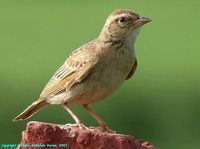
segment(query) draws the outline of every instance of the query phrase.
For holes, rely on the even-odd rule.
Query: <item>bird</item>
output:
[[[109,96],[121,86],[123,82],[131,78],[136,70],[137,66],[137,61],[135,53],[134,45],[141,26],[151,21],[151,19],[145,17],[141,17],[138,13],[127,9],[118,9],[113,11],[108,17],[98,37],[95,39],[83,45],[72,52],[61,66],[55,73],[48,82],[41,93],[38,100],[34,102],[15,118],[14,121],[27,119],[44,107],[49,104],[62,105],[75,121],[77,126],[81,129],[87,129],[87,128],[71,109],[71,104],[78,104],[83,106],[98,123],[102,131],[106,131],[110,129],[106,124],[88,105],[102,100]]]

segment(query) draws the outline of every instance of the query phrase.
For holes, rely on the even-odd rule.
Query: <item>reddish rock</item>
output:
[[[98,129],[82,130],[75,126],[65,126],[61,125],[44,123],[40,122],[35,122],[33,121],[28,123],[25,131],[23,131],[22,136],[22,140],[20,146],[16,149],[51,149],[49,148],[56,149],[156,149],[155,147],[151,145],[147,142],[142,142],[137,140],[133,137],[132,136],[113,133],[102,132],[97,130]]]

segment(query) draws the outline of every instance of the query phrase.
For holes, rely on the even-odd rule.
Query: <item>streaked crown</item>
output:
[[[100,36],[104,36],[106,35],[107,37],[114,38],[117,40],[122,40],[127,38],[131,38],[133,33],[136,32],[137,32],[138,28],[147,23],[151,21],[150,19],[144,17],[140,17],[139,14],[136,13],[132,11],[125,9],[117,9],[111,13],[107,19],[105,24],[100,35]]]

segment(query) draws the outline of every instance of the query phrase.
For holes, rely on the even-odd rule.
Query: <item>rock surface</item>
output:
[[[32,121],[27,124],[26,129],[22,134],[22,139],[21,143],[18,147],[17,149],[51,149],[49,148],[56,149],[158,149],[151,145],[147,142],[142,142],[135,139],[134,137],[127,135],[118,134],[114,133],[102,132],[96,129],[82,130],[75,126],[51,124],[39,122],[36,122]]]

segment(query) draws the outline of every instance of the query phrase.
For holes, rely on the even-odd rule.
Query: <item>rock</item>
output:
[[[51,124],[32,121],[28,123],[25,131],[23,131],[21,144],[16,148],[19,149],[25,149],[23,148],[30,149],[50,149],[48,148],[57,149],[158,149],[151,145],[147,142],[142,142],[137,140],[133,137],[128,135],[118,134],[114,133],[102,132],[96,129],[83,130],[78,128],[78,127],[71,125],[65,125]]]

